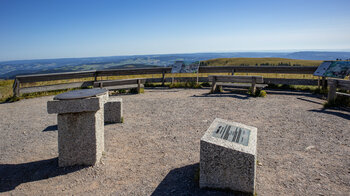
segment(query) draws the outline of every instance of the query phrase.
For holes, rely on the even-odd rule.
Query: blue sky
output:
[[[37,0],[0,0],[0,61],[7,60],[102,56],[148,54],[247,51],[334,50],[345,50],[350,51],[350,0],[207,0],[157,0],[138,1],[134,0]]]

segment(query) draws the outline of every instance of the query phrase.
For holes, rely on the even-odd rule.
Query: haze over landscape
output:
[[[31,0],[0,0],[0,195],[194,195],[349,195],[350,191],[350,13],[350,0]]]
[[[350,4],[348,0],[324,1],[318,1],[314,0],[306,1],[297,0],[293,1],[230,1],[226,0],[212,1],[154,1],[69,1],[65,0],[59,1],[13,1],[5,0],[0,2],[0,44],[0,78],[11,78],[19,74],[47,73],[99,69],[131,67],[160,66],[169,66],[176,60],[201,61],[215,58],[254,57],[273,57],[308,60],[323,60],[350,59],[350,28],[347,24],[350,18],[350,14],[347,10]]]

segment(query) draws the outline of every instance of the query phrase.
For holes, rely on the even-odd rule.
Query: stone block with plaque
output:
[[[250,193],[255,193],[256,166],[256,155],[257,133],[257,128],[234,122],[216,118],[200,140],[200,187],[203,188],[228,189],[235,191]]]

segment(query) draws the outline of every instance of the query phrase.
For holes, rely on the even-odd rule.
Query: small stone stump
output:
[[[104,108],[104,121],[107,123],[122,123],[123,119],[123,111],[122,102],[122,98],[113,97],[109,97],[109,100],[105,103]]]
[[[57,113],[58,135],[58,153],[59,151],[58,163],[59,167],[78,165],[85,165],[92,166],[99,162],[102,156],[102,152],[104,151],[104,105],[108,98],[108,91],[104,89],[86,89],[80,90],[72,91],[55,96],[53,101],[48,101],[47,108],[49,114]]]
[[[200,140],[200,188],[207,188],[228,189],[241,192],[250,193],[255,193],[256,166],[256,154],[257,132],[257,128],[238,123],[216,118]]]

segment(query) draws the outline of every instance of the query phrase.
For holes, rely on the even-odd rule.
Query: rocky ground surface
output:
[[[201,190],[198,186],[199,146],[200,139],[211,123],[216,117],[246,124],[258,128],[258,141],[257,148],[259,164],[257,168],[257,183],[256,190],[258,195],[349,195],[350,188],[350,115],[348,111],[332,109],[322,110],[323,100],[308,93],[291,91],[268,91],[267,98],[253,98],[244,94],[228,93],[207,95],[208,89],[191,90],[185,89],[146,89],[144,94],[134,95],[122,95],[124,107],[124,123],[105,125],[105,153],[101,163],[94,167],[85,167],[79,166],[64,168],[57,168],[57,122],[55,114],[47,114],[46,104],[53,96],[23,100],[14,103],[0,104],[0,195],[87,195],[229,195],[230,193],[211,190]]]

